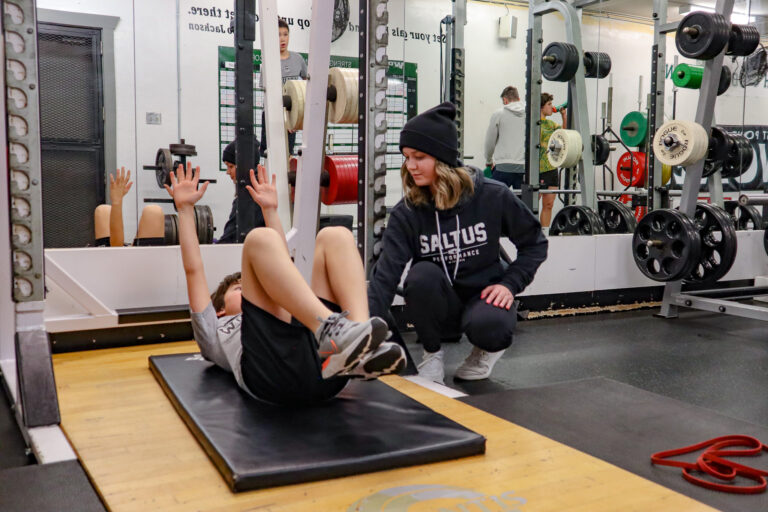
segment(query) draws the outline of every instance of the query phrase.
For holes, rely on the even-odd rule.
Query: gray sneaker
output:
[[[422,361],[418,366],[419,376],[431,381],[441,384],[444,384],[444,368],[443,357],[444,353],[442,349],[441,349],[436,352],[432,353],[424,351]]]
[[[388,330],[386,322],[380,318],[374,316],[365,322],[354,322],[346,319],[348,312],[334,313],[324,320],[315,334],[318,341],[318,352],[321,358],[325,358],[322,364],[322,376],[326,379],[352,369],[362,358],[366,353],[377,349],[388,336]]]
[[[406,358],[404,349],[398,344],[394,342],[384,342],[374,351],[366,353],[357,365],[349,371],[341,373],[340,375],[365,380],[370,380],[385,375],[400,373],[406,367]]]
[[[471,353],[455,372],[455,378],[461,380],[482,380],[489,377],[495,364],[501,357],[505,350],[494,352],[488,352],[473,346]]]

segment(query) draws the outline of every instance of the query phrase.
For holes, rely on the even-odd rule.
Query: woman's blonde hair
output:
[[[472,178],[467,170],[463,167],[455,168],[441,161],[436,160],[435,168],[436,173],[434,198],[429,187],[421,187],[417,185],[408,171],[405,161],[401,167],[401,175],[404,194],[408,202],[417,206],[429,203],[432,198],[437,209],[442,210],[450,209],[456,205],[464,193],[471,195],[475,192]]]

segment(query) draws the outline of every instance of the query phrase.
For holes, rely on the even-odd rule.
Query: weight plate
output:
[[[632,111],[625,115],[620,125],[620,135],[623,142],[630,147],[638,147],[644,145],[648,132],[648,121],[645,113],[637,111]]]
[[[729,88],[731,84],[732,78],[732,74],[730,68],[724,65],[721,67],[721,72],[718,87],[717,96],[721,95],[726,92]]]
[[[173,169],[173,159],[169,149],[159,148],[156,154],[155,166],[156,180],[157,184],[160,188],[164,188],[164,185],[171,186],[170,177],[170,173]]]
[[[697,162],[705,157],[709,144],[709,138],[703,127],[693,122],[673,120],[664,123],[655,134],[652,145],[655,156],[662,164],[687,166]]]
[[[721,161],[705,160],[702,176],[706,178],[710,176],[719,171],[722,171],[723,166]]]
[[[725,202],[725,209],[732,218],[735,226],[736,230],[758,230],[763,229],[763,222],[762,217],[758,209],[751,205],[742,205],[737,201],[729,200]]]
[[[634,233],[632,243],[634,260],[640,271],[646,276],[653,280],[662,282],[678,280],[689,275],[698,262],[701,251],[701,241],[699,233],[693,221],[679,211],[668,209],[658,209],[648,213],[639,221]]]
[[[767,256],[768,254],[768,230],[767,228],[764,232],[764,249],[766,253]]]
[[[603,165],[609,159],[611,147],[606,138],[601,135],[593,134],[591,137],[592,144],[593,160],[593,165]]]
[[[747,56],[753,53],[758,46],[760,41],[760,34],[756,27],[748,25],[744,25],[732,24],[726,55]]]
[[[633,214],[632,210],[623,203],[615,200],[600,200],[597,205],[598,209],[598,213],[603,223],[606,233],[610,234],[623,233],[633,233],[636,227],[637,222]]]
[[[541,73],[549,81],[567,82],[575,75],[579,65],[579,57],[578,52],[575,46],[571,44],[562,42],[553,42],[546,47],[542,54]]]
[[[662,164],[662,185],[666,185],[671,181],[672,173],[672,168],[671,166],[666,164]]]
[[[178,218],[176,214],[165,214],[164,217],[164,245],[178,245]]]
[[[673,84],[678,87],[693,89],[699,89],[701,84],[704,68],[697,66],[692,66],[688,64],[682,63],[676,66],[672,74]]]
[[[711,129],[707,156],[707,160],[716,161],[722,161],[726,159],[729,154],[731,147],[735,145],[734,141],[727,131],[718,126],[713,126]]]
[[[195,145],[186,144],[182,142],[177,144],[170,144],[169,147],[171,154],[181,156],[196,156],[197,154]]]
[[[636,187],[644,185],[646,177],[646,155],[642,152],[626,152],[618,159],[616,175],[619,182],[626,187],[632,186]]]
[[[699,11],[694,11],[685,16],[679,23],[675,37],[676,45],[680,54],[688,58],[704,60],[712,59],[720,53],[728,43],[731,33],[730,24],[721,14]]]
[[[211,244],[213,241],[214,228],[212,211],[210,207],[206,205],[195,205],[194,209],[195,217],[195,221],[197,232],[198,240],[200,244]]]
[[[609,74],[611,69],[611,63],[609,55],[603,52],[584,52],[583,63],[584,61],[585,78],[603,78]]]
[[[730,178],[737,178],[746,172],[751,165],[754,157],[754,152],[750,142],[743,135],[733,134],[731,136],[734,142],[733,146],[729,148],[728,154],[723,163],[723,176]]]
[[[556,168],[569,168],[575,166],[581,158],[582,150],[582,142],[580,133],[575,130],[558,129],[554,131],[550,137],[547,155],[550,164]]]
[[[736,233],[732,218],[725,211],[714,205],[706,203],[697,203],[694,218],[694,224],[699,233],[701,244],[701,250],[698,260],[685,282],[715,282],[724,276],[730,269],[735,259],[737,248],[737,240]]]
[[[291,101],[291,109],[285,111],[285,121],[286,129],[291,130],[301,130],[303,127],[303,122],[306,92],[306,81],[302,80],[287,80],[283,87],[283,95],[289,96]]]
[[[358,117],[359,102],[358,91],[359,75],[357,69],[335,68],[329,69],[329,87],[332,86],[336,89],[336,101],[329,102],[328,113],[328,122],[338,124],[343,124],[358,123]]]
[[[572,205],[565,207],[558,211],[553,220],[549,231],[549,235],[554,236],[565,236],[588,235],[601,234],[606,231],[599,217],[590,209],[586,207],[577,205]]]

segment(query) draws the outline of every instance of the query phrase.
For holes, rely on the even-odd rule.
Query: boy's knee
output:
[[[102,204],[97,206],[93,214],[97,217],[106,216],[108,217],[111,211],[111,205],[106,204]]]
[[[282,243],[280,236],[275,230],[265,227],[259,227],[251,230],[246,236],[244,243],[244,247],[246,248],[254,246],[260,246],[271,243],[278,242]]]
[[[341,226],[327,226],[320,230],[317,235],[316,239],[317,245],[330,244],[348,243],[350,242],[354,243],[354,237],[351,231],[345,227]]]
[[[164,219],[163,209],[158,205],[146,205],[142,210],[141,217],[148,220],[153,219]]]

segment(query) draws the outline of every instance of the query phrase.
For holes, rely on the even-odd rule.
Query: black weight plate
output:
[[[637,225],[637,221],[633,214],[631,209],[622,202],[614,200],[602,200],[598,202],[598,213],[603,222],[605,232],[609,234],[626,233],[633,233]]]
[[[721,161],[705,160],[702,177],[708,177],[717,172],[722,170],[723,166]]]
[[[743,205],[736,201],[730,200],[725,202],[725,209],[733,220],[736,230],[758,230],[763,229],[763,224],[762,217],[759,211],[753,205]]]
[[[748,25],[731,24],[731,31],[726,55],[744,56],[748,56],[758,47],[760,40],[760,34],[756,27]]]
[[[748,139],[741,135],[730,135],[735,142],[730,148],[723,165],[723,173],[724,177],[734,178],[738,177],[748,170],[752,163],[754,154],[751,144]]]
[[[726,130],[718,126],[712,126],[709,141],[709,147],[707,155],[707,160],[718,161],[722,161],[726,159],[732,147],[735,146],[735,142]]]
[[[593,211],[588,208],[577,205],[573,205],[565,207],[558,211],[553,220],[549,232],[550,236],[572,236],[602,234],[605,230],[599,218]]]
[[[650,212],[643,217],[635,230],[632,243],[634,260],[640,271],[652,280],[663,282],[678,280],[690,274],[694,265],[698,263],[701,250],[701,243],[700,236],[692,220],[685,215],[676,210],[666,209],[658,209]]]
[[[766,253],[767,256],[768,254],[768,230],[767,228],[764,232],[764,249]]]
[[[156,180],[157,184],[160,188],[164,188],[164,184],[170,186],[170,173],[173,169],[173,161],[171,153],[168,149],[160,148],[156,154],[155,167],[156,165]]]
[[[551,57],[553,61],[542,60],[541,65],[541,71],[543,77],[550,81],[567,82],[575,75],[579,65],[579,60],[578,53],[574,45],[568,43],[558,42],[553,42],[546,47],[542,54],[543,57]]]
[[[169,147],[170,152],[174,155],[183,156],[197,156],[196,147],[193,145],[182,143],[178,144],[170,144]]]
[[[603,165],[608,159],[610,155],[610,145],[605,137],[601,135],[593,134],[591,137],[592,141],[593,163],[595,165]]]
[[[732,219],[728,213],[716,206],[706,203],[697,203],[694,218],[694,223],[699,233],[701,244],[701,251],[699,260],[685,280],[686,282],[699,283],[704,282],[711,283],[720,279],[729,271],[735,260],[737,248],[736,231]]]
[[[678,50],[682,55],[689,58],[705,60],[713,58],[725,48],[730,38],[730,24],[721,14],[699,11],[694,11],[685,16],[680,22],[677,29],[675,39]],[[687,33],[686,29],[694,29]]]
[[[198,240],[200,244],[211,244],[213,241],[213,235],[214,229],[212,211],[210,207],[206,205],[197,205],[194,207],[195,217],[195,221],[197,232]]]
[[[164,233],[164,245],[178,245],[178,218],[176,214],[165,214],[164,217],[165,230]]]
[[[723,65],[721,69],[721,73],[719,82],[718,87],[717,96],[721,95],[728,90],[731,84],[732,78],[732,74],[730,68],[724,65]]]
[[[611,67],[611,63],[609,55],[603,52],[585,52],[583,60],[585,71],[585,78],[604,78],[610,73]]]

